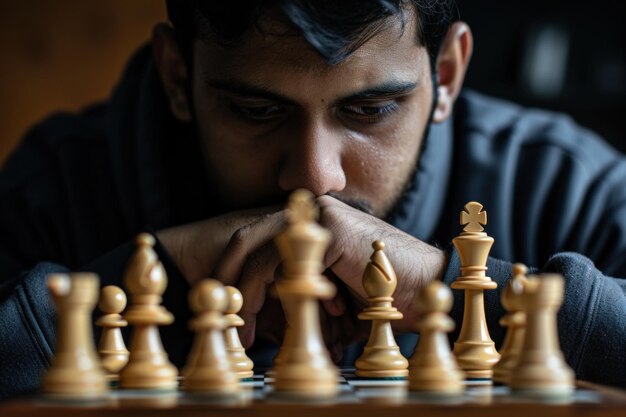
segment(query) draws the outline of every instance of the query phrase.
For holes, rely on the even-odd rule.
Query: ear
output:
[[[468,25],[463,22],[459,21],[452,24],[443,43],[437,61],[438,81],[438,99],[433,116],[433,122],[438,123],[445,121],[452,112],[453,105],[461,90],[466,72],[471,56],[473,48],[473,39],[471,31]]]
[[[168,98],[172,114],[181,122],[187,122],[191,120],[191,115],[188,96],[185,88],[188,75],[187,68],[171,27],[164,23],[160,23],[153,29],[152,41],[153,53],[155,61],[164,90]]]

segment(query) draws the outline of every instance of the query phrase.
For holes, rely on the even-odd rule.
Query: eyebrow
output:
[[[263,98],[284,104],[297,105],[294,101],[282,95],[262,87],[235,80],[210,80],[206,83],[211,87],[224,92],[239,96]],[[337,100],[337,104],[354,101],[397,96],[408,93],[415,89],[418,83],[410,81],[391,80],[375,86],[359,91],[350,94]]]

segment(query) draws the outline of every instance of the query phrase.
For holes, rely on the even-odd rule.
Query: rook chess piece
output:
[[[160,305],[163,293],[167,285],[167,278],[164,268],[153,249],[155,238],[149,234],[143,233],[136,238],[138,247],[132,258],[126,271],[124,281],[131,298],[131,304],[124,316],[128,323],[134,326],[131,341],[129,360],[126,366],[121,370],[119,375],[120,387],[125,388],[148,389],[176,389],[178,372],[176,368],[171,364],[163,347],[157,325],[170,325],[173,321],[173,315]]]
[[[228,303],[227,292],[219,281],[211,279],[203,279],[195,286],[190,295],[190,304],[197,316],[191,321],[191,327],[196,333],[193,350],[186,368],[183,386],[186,391],[205,394],[226,395],[236,394],[239,390],[237,375],[232,372],[230,362],[227,353],[223,333],[225,325],[223,314]]]
[[[374,251],[364,272],[362,281],[364,289],[368,296],[369,307],[358,315],[359,320],[372,320],[370,336],[362,354],[356,361],[356,375],[360,377],[406,377],[408,373],[408,362],[402,355],[393,335],[390,320],[401,320],[403,316],[392,304],[392,295],[397,285],[397,278],[391,264],[383,251],[384,243],[378,240],[372,243]]]
[[[224,319],[226,327],[224,333],[227,353],[231,364],[231,368],[240,379],[244,379],[253,377],[253,363],[247,355],[241,343],[237,328],[244,325],[243,319],[237,313],[241,310],[243,303],[242,293],[237,288],[230,286],[226,286],[225,288],[227,295],[227,305],[225,311]]]
[[[526,282],[527,266],[518,263],[513,265],[512,276],[502,293],[501,302],[507,313],[500,321],[500,324],[508,329],[500,354],[500,359],[493,369],[493,381],[507,385],[509,380],[512,370],[517,363],[520,355],[524,339],[525,329],[525,314],[522,310],[523,306],[521,305],[522,295]]]
[[[55,354],[51,366],[42,378],[42,390],[46,394],[62,398],[80,400],[98,399],[104,396],[108,390],[108,383],[95,351],[91,321],[91,313],[97,301],[99,281],[97,275],[90,273],[75,273],[70,275],[62,274],[49,275],[47,284],[57,311],[57,336]]]
[[[568,395],[572,393],[574,388],[574,373],[566,364],[559,346],[556,318],[557,311],[563,300],[564,281],[562,276],[557,274],[543,274],[538,277],[529,277],[523,290],[521,304],[526,315],[526,331],[522,350],[517,364],[511,372],[509,384],[512,389],[531,393],[538,396]]]
[[[414,353],[409,362],[409,390],[414,391],[423,391],[454,394],[462,392],[464,375],[459,368],[450,349],[447,333],[454,329],[454,321],[447,315],[452,306],[452,294],[449,288],[439,281],[434,281],[419,291],[415,301],[420,317],[417,326],[420,336]]]
[[[127,303],[127,299],[125,294],[122,289],[116,286],[111,285],[102,288],[98,308],[102,311],[103,315],[97,320],[95,324],[103,328],[98,348],[102,366],[110,378],[116,378],[120,370],[125,366],[128,361],[129,353],[125,346],[121,331],[121,328],[127,326],[128,323],[124,320],[120,314],[125,308]]]
[[[454,353],[460,366],[468,379],[483,380],[492,380],[492,368],[499,359],[499,355],[489,334],[486,322],[483,291],[489,289],[495,289],[498,285],[485,275],[487,269],[486,264],[490,249],[494,240],[484,232],[483,226],[487,224],[487,214],[480,203],[470,202],[465,205],[465,210],[461,212],[460,222],[464,227],[464,232],[452,240],[461,260],[461,276],[450,286],[454,289],[465,289],[464,306],[464,312],[460,334],[454,345]]]
[[[326,299],[332,297],[336,290],[333,284],[321,276],[323,267],[322,260],[331,234],[315,223],[317,211],[312,200],[312,194],[304,190],[297,190],[291,195],[286,212],[289,225],[287,229],[277,236],[275,240],[283,261],[284,278],[277,283],[277,292],[281,298],[283,308],[290,308],[285,313],[288,322],[283,343],[289,346],[289,350],[281,349],[281,360],[275,363],[275,392],[292,396],[310,398],[326,398],[335,396],[338,391],[337,381],[338,371],[331,361],[330,356],[322,340],[318,309],[318,299]]]

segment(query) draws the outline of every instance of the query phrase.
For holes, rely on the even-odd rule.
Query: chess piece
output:
[[[403,316],[392,304],[392,295],[397,285],[397,280],[394,269],[383,251],[385,244],[377,239],[372,245],[374,251],[364,272],[362,281],[364,289],[368,296],[369,306],[358,315],[359,320],[372,320],[370,336],[362,354],[356,361],[356,375],[360,377],[406,377],[408,373],[408,362],[402,355],[393,335],[390,320],[401,320]]]
[[[130,261],[126,271],[124,281],[131,298],[131,304],[124,315],[125,320],[133,326],[129,358],[127,365],[120,371],[119,378],[120,387],[124,388],[145,389],[160,389],[164,390],[177,388],[177,369],[170,363],[161,341],[158,326],[171,324],[173,320],[173,315],[160,305],[167,283],[166,273],[153,248],[155,241],[154,237],[144,232],[137,237],[137,249]]]
[[[231,364],[231,368],[240,379],[252,378],[253,374],[253,363],[247,355],[241,343],[237,328],[244,325],[243,319],[237,314],[241,309],[243,305],[243,300],[241,292],[237,288],[230,286],[225,287],[227,295],[227,304],[224,317],[225,325],[224,333],[227,353]]]
[[[447,315],[452,307],[452,294],[450,289],[439,281],[433,281],[418,292],[415,302],[420,315],[417,325],[420,337],[414,353],[409,362],[409,390],[414,391],[423,391],[454,394],[462,392],[464,375],[455,360],[450,349],[447,333],[454,329],[454,321]]]
[[[98,348],[102,366],[110,378],[116,378],[120,370],[125,366],[128,361],[129,353],[125,346],[121,331],[121,327],[126,327],[128,323],[124,320],[120,314],[125,308],[127,303],[127,299],[125,294],[122,289],[116,286],[111,285],[102,288],[98,308],[102,311],[103,315],[97,320],[95,324],[103,328]]]
[[[70,275],[62,274],[53,274],[48,277],[47,284],[57,311],[57,336],[55,354],[50,368],[42,377],[42,391],[46,394],[61,398],[81,400],[98,399],[104,396],[108,391],[108,383],[95,350],[91,321],[91,313],[97,301],[99,278],[93,273],[75,273]]]
[[[238,378],[231,368],[223,335],[225,324],[223,313],[228,303],[227,292],[219,281],[211,279],[203,279],[195,286],[190,295],[190,303],[196,316],[191,322],[191,328],[197,333],[194,342],[195,347],[185,371],[185,378],[183,384],[184,389],[189,392],[206,394],[225,395],[235,394],[239,391]]]
[[[562,276],[557,274],[543,274],[538,277],[529,277],[523,290],[521,304],[526,317],[526,331],[522,351],[516,366],[512,370],[509,382],[511,389],[529,392],[542,396],[559,395],[568,395],[572,393],[574,388],[574,373],[566,364],[559,346],[556,318],[557,311],[563,300],[564,281]]]
[[[513,265],[512,276],[502,293],[501,302],[507,313],[500,321],[500,324],[508,329],[500,354],[500,359],[493,369],[493,380],[498,383],[507,384],[512,370],[517,363],[520,355],[524,339],[525,329],[525,314],[522,310],[523,306],[521,305],[522,295],[526,282],[527,266],[518,263]]]
[[[464,231],[452,241],[461,259],[461,276],[450,286],[454,289],[465,289],[464,306],[464,314],[459,337],[455,343],[453,351],[460,366],[468,379],[481,380],[490,380],[492,376],[492,368],[499,359],[499,355],[489,334],[486,322],[484,306],[484,290],[497,288],[497,284],[490,279],[485,273],[487,269],[486,264],[490,249],[494,240],[485,233],[483,226],[487,224],[487,214],[480,203],[470,202],[465,205],[465,210],[461,212],[460,222],[464,227]]]
[[[282,358],[274,367],[275,382],[274,386],[277,393],[306,398],[326,398],[335,396],[338,392],[337,379],[338,373],[323,342],[319,320],[318,299],[327,299],[333,296],[336,290],[333,284],[320,275],[323,268],[322,260],[331,234],[314,222],[317,212],[310,193],[304,190],[297,190],[291,195],[286,212],[288,223],[287,229],[277,236],[275,240],[283,261],[284,278],[277,283],[277,290],[284,308],[289,309],[284,313],[288,321],[283,344],[289,346],[288,350],[281,349]]]

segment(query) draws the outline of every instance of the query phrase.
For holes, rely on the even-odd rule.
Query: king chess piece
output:
[[[91,313],[97,301],[99,281],[97,275],[90,273],[75,273],[70,275],[62,274],[53,274],[48,277],[47,285],[57,311],[57,336],[55,354],[51,365],[47,372],[42,376],[42,390],[45,394],[55,397],[72,400],[80,400],[101,399],[108,391],[108,383],[95,350],[91,321]]]
[[[463,321],[458,339],[454,345],[453,353],[468,379],[490,382],[493,374],[492,369],[500,357],[491,338],[487,327],[484,306],[484,290],[494,289],[498,286],[486,274],[486,262],[494,240],[484,232],[483,226],[487,224],[487,214],[479,202],[468,202],[460,216],[460,222],[464,227],[463,232],[457,237],[452,240],[461,261],[461,275],[456,281],[452,283],[451,288],[465,290]]]
[[[508,283],[502,292],[501,299],[501,304],[507,312],[504,317],[500,320],[500,325],[507,328],[507,333],[500,352],[500,359],[493,369],[493,381],[503,384],[508,384],[513,369],[516,365],[519,359],[524,341],[526,317],[523,311],[522,296],[526,283],[527,267],[519,262],[513,265],[511,277]]]
[[[125,320],[134,327],[131,338],[130,353],[127,365],[120,371],[119,378],[121,388],[172,390],[176,389],[178,385],[177,380],[178,372],[175,366],[170,363],[161,341],[158,326],[171,324],[175,318],[161,305],[162,297],[167,285],[167,278],[165,270],[153,248],[155,241],[154,237],[145,233],[137,236],[137,248],[126,270],[124,281],[131,298],[131,304],[124,315]]]
[[[320,399],[337,396],[338,390],[337,379],[339,372],[332,362],[323,341],[320,326],[318,306],[318,299],[330,299],[335,293],[336,287],[321,275],[323,268],[322,260],[330,238],[330,233],[315,223],[317,208],[314,204],[312,194],[305,190],[297,190],[290,197],[286,211],[288,224],[287,229],[276,237],[275,241],[283,261],[283,278],[277,282],[277,292],[283,305],[288,322],[283,343],[288,349],[281,348],[281,360],[274,364],[275,381],[274,386],[277,393],[303,398]]]
[[[422,391],[446,394],[456,394],[462,392],[464,388],[462,382],[464,377],[450,349],[447,333],[454,329],[454,322],[448,315],[452,305],[452,291],[440,281],[433,281],[417,293],[415,303],[420,315],[417,325],[420,337],[414,353],[409,362],[409,390],[414,391]]]
[[[359,320],[372,320],[370,336],[362,354],[355,363],[357,376],[381,378],[404,377],[408,375],[408,361],[402,355],[393,335],[390,320],[400,320],[403,316],[392,304],[393,300],[392,296],[397,286],[397,279],[394,269],[383,251],[385,244],[381,241],[375,241],[372,245],[374,251],[364,272],[362,281],[363,287],[368,297],[369,306],[358,315]]]
[[[563,300],[564,282],[563,276],[556,274],[543,274],[538,277],[529,276],[521,296],[521,304],[526,317],[526,329],[523,346],[517,363],[512,370],[508,381],[511,389],[525,392],[540,396],[552,396],[571,395],[574,389],[574,373],[567,365],[559,346],[556,315]]]
[[[101,291],[98,307],[103,314],[95,323],[98,326],[102,327],[102,333],[98,347],[98,351],[102,362],[102,366],[107,373],[110,379],[117,379],[119,371],[128,363],[129,352],[126,348],[121,331],[121,327],[126,327],[128,323],[124,320],[120,314],[125,309],[127,302],[127,298],[122,289],[116,286],[110,285],[105,287]]]

